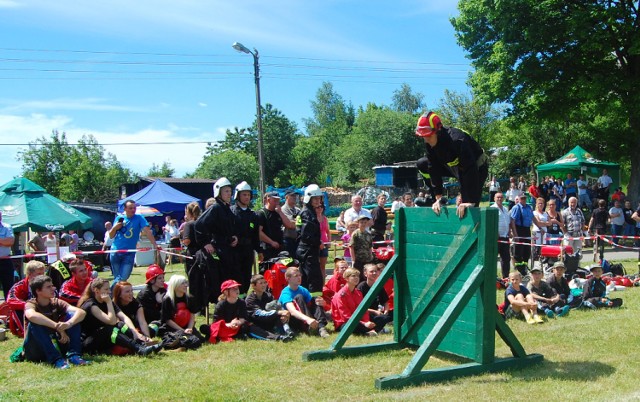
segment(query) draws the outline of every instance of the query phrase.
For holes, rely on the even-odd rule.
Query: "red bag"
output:
[[[230,328],[226,326],[226,322],[223,320],[218,320],[210,325],[210,332],[209,342],[215,345],[218,341],[223,342],[230,342],[234,340],[233,337],[238,334],[240,328]]]

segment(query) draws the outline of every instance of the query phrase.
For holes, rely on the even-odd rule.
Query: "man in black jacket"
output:
[[[458,217],[463,217],[467,207],[479,206],[483,186],[488,176],[488,159],[482,148],[473,138],[463,131],[452,127],[444,127],[438,115],[432,112],[421,115],[416,128],[416,135],[422,138],[427,145],[427,155],[430,162],[430,169],[429,173],[434,190],[436,200],[441,199],[443,192],[443,177],[455,177],[460,184],[461,201],[457,208]],[[436,215],[440,213],[441,206],[439,202],[434,202],[432,207]]]

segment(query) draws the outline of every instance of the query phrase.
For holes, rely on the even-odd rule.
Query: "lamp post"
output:
[[[252,55],[254,63],[254,75],[255,81],[256,103],[257,117],[258,139],[258,152],[259,174],[260,175],[259,182],[259,189],[262,197],[265,193],[265,172],[263,152],[263,143],[262,120],[261,110],[260,89],[259,60],[259,55],[258,50],[254,48],[252,51],[239,42],[234,42],[232,46],[236,51]]]

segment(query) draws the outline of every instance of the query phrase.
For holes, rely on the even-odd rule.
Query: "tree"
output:
[[[101,202],[111,203],[118,199],[120,184],[134,181],[134,176],[129,170],[122,167],[113,154],[106,153],[103,147],[99,145],[93,136],[84,136],[79,140],[77,145],[69,144],[65,134],[54,130],[49,140],[42,137],[30,143],[28,149],[19,151],[18,160],[22,162],[22,168],[23,176],[37,183],[43,187],[51,194],[65,201]]]
[[[411,87],[407,83],[403,83],[400,89],[394,91],[392,98],[392,109],[396,111],[412,114],[420,113],[424,107],[423,100],[425,96],[421,93],[412,93]]]
[[[188,176],[196,178],[204,178],[217,179],[221,177],[226,177],[232,183],[236,184],[246,180],[253,188],[257,188],[259,173],[258,163],[255,157],[243,151],[235,150],[227,150],[221,151],[209,149],[208,153],[203,160],[198,166],[194,173]]]
[[[162,177],[166,178],[171,177],[175,174],[175,169],[171,168],[171,164],[167,161],[165,161],[159,166],[154,163],[148,172],[146,176],[153,177]]]
[[[493,127],[500,117],[500,111],[492,107],[490,103],[483,102],[476,97],[470,96],[466,94],[445,90],[444,95],[439,104],[439,109],[446,124],[466,131],[484,147],[492,146],[494,139],[491,134],[494,132]]]
[[[287,168],[290,161],[286,156],[290,155],[300,135],[296,124],[288,119],[282,112],[267,103],[262,112],[263,146],[266,184],[274,184],[274,181],[283,182],[283,171]],[[227,130],[224,140],[208,149],[213,153],[221,152],[230,150],[241,151],[254,156],[256,161],[258,159],[257,148],[257,121],[253,122],[252,128],[240,128],[235,127],[233,131]]]
[[[459,43],[468,53],[476,70],[470,80],[474,93],[490,102],[506,102],[513,106],[512,114],[530,122],[550,121],[555,122],[565,119],[577,108],[586,104],[594,105],[595,114],[588,117],[590,121],[600,120],[605,126],[614,125],[621,129],[615,132],[604,129],[603,138],[627,143],[630,154],[620,156],[629,156],[631,161],[630,196],[637,199],[640,189],[640,111],[640,36],[639,3],[631,0],[585,0],[581,1],[549,0],[545,1],[529,0],[500,1],[495,0],[461,0],[459,4],[460,16],[452,19]],[[603,115],[600,111],[612,112],[617,106],[620,112],[617,116]],[[623,122],[623,125],[605,121],[600,116],[606,116]]]

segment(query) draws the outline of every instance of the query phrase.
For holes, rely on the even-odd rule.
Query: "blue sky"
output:
[[[20,145],[57,130],[66,132],[71,144],[85,134],[92,134],[129,169],[144,175],[153,163],[169,162],[179,177],[196,169],[204,153],[206,144],[161,145],[156,142],[216,141],[222,139],[227,128],[250,126],[256,116],[252,56],[236,52],[230,45],[236,41],[260,52],[262,104],[271,103],[304,130],[303,119],[311,117],[310,103],[323,81],[331,81],[337,93],[357,108],[370,102],[389,106],[393,92],[406,81],[414,91],[423,93],[428,107],[435,107],[446,89],[465,92],[470,65],[457,43],[448,18],[457,14],[457,0],[347,1],[246,1],[190,0],[176,1],[153,0],[85,2],[72,1],[0,0],[0,145],[0,184],[20,174],[21,165],[15,158]],[[126,142],[146,145],[105,145]]]

